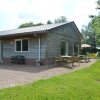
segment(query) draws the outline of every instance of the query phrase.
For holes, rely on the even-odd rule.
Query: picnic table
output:
[[[73,65],[70,67],[74,67],[74,63],[77,62],[78,64],[79,58],[80,57],[76,57],[65,55],[64,56],[60,56],[55,58],[55,64],[59,63],[63,65],[67,65],[69,68],[69,65]]]
[[[85,55],[78,55],[79,59],[81,60],[85,60],[86,63],[90,62],[90,59]]]

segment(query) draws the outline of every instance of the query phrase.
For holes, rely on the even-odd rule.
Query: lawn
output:
[[[22,86],[18,86],[13,88],[1,89],[0,92],[0,100],[100,100],[100,61],[97,61],[96,63],[91,66],[90,67],[79,70],[72,73],[66,74],[51,78],[52,79],[42,80],[38,81],[32,84]]]

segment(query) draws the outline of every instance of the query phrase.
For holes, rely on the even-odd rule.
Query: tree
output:
[[[29,23],[24,23],[19,26],[18,28],[32,27],[34,25],[33,22],[27,22]]]
[[[55,23],[60,23],[67,22],[67,20],[65,16],[60,16],[59,18],[55,19]]]
[[[32,22],[27,22],[29,23],[24,23],[19,26],[18,28],[20,28],[31,27],[36,26],[43,25],[43,23],[32,24],[34,23]]]
[[[86,43],[91,44],[91,48],[95,51],[96,51],[96,45],[100,46],[100,14],[96,15],[98,16],[94,15],[92,15],[88,16],[92,19],[91,20],[88,24],[88,26],[84,27],[81,31],[82,35],[84,36],[85,42]],[[100,9],[100,0],[98,0],[97,3],[97,8],[95,9]]]
[[[96,45],[100,46],[100,17],[98,16],[99,17],[95,16],[89,23],[88,26],[84,26],[81,31],[82,36],[83,35],[85,42],[86,43],[91,45],[91,47],[92,51],[96,51]]]
[[[84,39],[84,43],[88,44],[92,44],[91,43],[90,37],[91,33],[89,26],[83,26],[81,30],[81,33]]]
[[[98,0],[97,3],[97,8],[95,8],[99,10],[100,8],[100,0]]]
[[[52,24],[53,22],[49,20],[48,19],[47,24]]]
[[[44,24],[40,22],[40,23],[35,24],[32,26],[39,26]]]
[[[100,15],[96,16],[91,20],[91,28],[95,34],[96,40],[97,45],[100,45]]]

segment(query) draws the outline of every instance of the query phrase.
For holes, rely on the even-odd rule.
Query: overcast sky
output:
[[[49,18],[52,21],[54,21],[54,19],[59,17],[60,16],[66,16],[67,20],[70,21],[75,21],[75,22],[79,29],[81,29],[82,25],[87,24],[89,22],[90,18],[88,16],[91,14],[97,14],[97,11],[95,10],[96,6],[96,1],[98,0],[0,0],[0,31],[5,30],[14,29],[18,27],[21,23],[30,22],[28,21],[33,21],[33,23],[40,23],[38,22],[46,23]]]

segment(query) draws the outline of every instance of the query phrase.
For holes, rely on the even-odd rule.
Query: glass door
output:
[[[68,55],[68,42],[61,42],[61,55]]]

